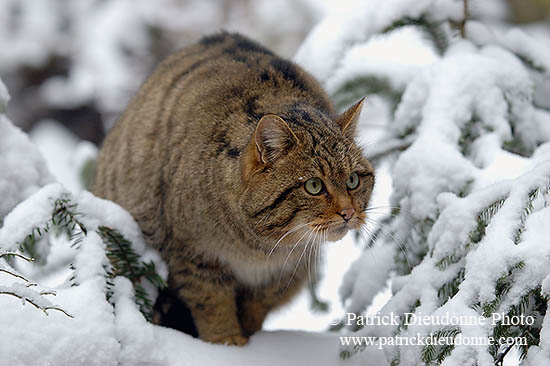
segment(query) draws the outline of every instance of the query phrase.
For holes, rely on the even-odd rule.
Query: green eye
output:
[[[321,179],[319,178],[312,178],[308,180],[307,180],[305,184],[305,188],[308,193],[312,195],[317,195],[321,193],[323,189],[323,183]]]
[[[357,188],[359,184],[359,177],[357,173],[355,172],[351,174],[346,182],[346,185],[349,190],[352,190]]]

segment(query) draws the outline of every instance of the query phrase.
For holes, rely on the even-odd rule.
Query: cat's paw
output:
[[[246,336],[251,336],[262,328],[263,321],[263,317],[259,319],[255,317],[247,316],[242,321],[241,325],[243,332]]]
[[[230,345],[242,346],[248,343],[248,338],[241,335],[232,335],[230,336],[224,336],[210,340],[210,342],[215,343],[221,344]]]

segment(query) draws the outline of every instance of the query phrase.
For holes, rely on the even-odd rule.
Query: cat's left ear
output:
[[[351,139],[355,137],[357,122],[359,118],[365,97],[364,96],[361,100],[349,108],[344,112],[336,118],[336,120],[345,136]]]
[[[284,120],[276,115],[270,114],[262,117],[258,123],[254,136],[254,140],[256,147],[259,160],[261,163],[265,164],[273,161],[298,142],[298,139]]]

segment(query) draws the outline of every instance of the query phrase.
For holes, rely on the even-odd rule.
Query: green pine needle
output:
[[[112,267],[106,271],[107,277],[111,279],[117,276],[123,276],[128,278],[134,286],[135,300],[143,315],[150,321],[153,313],[153,303],[149,296],[141,284],[142,279],[147,280],[159,289],[165,288],[167,285],[163,279],[157,273],[153,262],[147,263],[141,261],[140,257],[134,250],[131,243],[121,233],[114,229],[106,226],[99,226],[98,233],[106,245],[106,253]],[[107,296],[109,300],[112,297],[113,285],[112,281],[107,281]]]

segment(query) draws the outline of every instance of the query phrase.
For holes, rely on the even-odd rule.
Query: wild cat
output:
[[[337,116],[327,95],[313,77],[301,68],[241,35],[224,32],[204,38],[197,44],[185,48],[163,61],[145,83],[107,137],[101,149],[94,191],[96,195],[115,201],[130,212],[138,222],[149,243],[159,251],[169,267],[169,287],[189,308],[200,338],[208,342],[242,345],[248,342],[248,337],[260,329],[269,311],[291,299],[307,281],[309,264],[323,242],[339,240],[351,229],[359,229],[365,222],[365,212],[374,184],[373,168],[353,140],[362,100]]]

